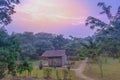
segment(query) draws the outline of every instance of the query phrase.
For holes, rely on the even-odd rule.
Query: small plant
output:
[[[6,64],[2,63],[0,63],[0,79],[4,78],[6,74],[5,73],[6,68]]]
[[[56,74],[57,80],[62,80],[60,77],[58,70],[56,70]]]
[[[19,64],[17,70],[18,73],[21,74],[24,72],[24,69],[22,64]]]
[[[44,71],[44,78],[47,79],[51,78],[52,69],[50,68],[45,68]]]
[[[54,65],[53,66],[55,70],[57,66],[56,67],[57,63],[56,60],[53,60]]]
[[[63,70],[63,76],[64,74],[63,79],[63,80],[67,80],[67,75],[68,73],[66,69]]]
[[[41,71],[43,68],[42,61],[40,61],[39,68]]]
[[[71,67],[70,63],[67,67],[67,68],[70,72]]]
[[[70,71],[71,70],[65,69],[63,71],[63,80],[71,80],[71,75]]]
[[[31,76],[31,73],[33,69],[33,67],[32,63],[29,63],[28,70],[27,68],[28,72],[28,75]]]
[[[30,63],[26,58],[22,63],[18,65],[18,69],[17,70],[19,74],[21,74],[26,71],[28,71],[28,76],[31,76],[31,73],[33,69],[33,67],[32,63]]]
[[[16,76],[16,69],[17,65],[16,65],[15,61],[11,61],[13,62],[9,62],[8,67],[8,73],[12,75],[12,76]]]
[[[68,75],[67,80],[71,80],[71,76],[72,78],[71,73],[69,68],[68,73]]]

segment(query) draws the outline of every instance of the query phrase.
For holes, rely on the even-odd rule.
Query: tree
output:
[[[111,6],[110,5],[108,6],[104,5],[106,4],[102,2],[100,2],[99,1],[98,6],[102,8],[103,11],[99,13],[102,14],[106,14],[108,18],[109,22],[109,24],[106,23],[98,19],[91,16],[88,17],[86,21],[86,25],[88,26],[88,24],[91,28],[92,29],[97,28],[97,30],[98,32],[103,31],[110,28],[115,27],[116,22],[118,24],[120,24],[120,20],[119,22],[120,16],[120,7],[119,7],[117,12],[115,16],[114,17],[111,13]],[[114,23],[115,23],[115,24],[114,25]]]
[[[102,60],[101,57],[104,51],[104,47],[102,45],[101,42],[95,39],[94,38],[88,37],[88,39],[85,41],[84,42],[81,42],[82,47],[83,46],[83,48],[79,50],[81,50],[81,52],[84,52],[84,55],[86,55],[90,59],[94,60],[95,62],[97,62],[98,65],[99,65],[99,69],[100,69],[100,75],[101,75],[101,79],[103,79],[103,70],[102,70],[103,65],[102,65],[103,63],[102,63]],[[85,52],[84,51],[85,51]],[[83,54],[83,53],[82,54]],[[80,55],[81,55],[81,54]]]
[[[17,33],[16,35],[19,39],[20,40],[21,54],[20,53],[21,58],[19,59],[23,59],[25,57],[29,57],[31,59],[39,59],[39,57],[44,51],[49,50],[54,48],[51,40],[55,37],[55,35],[48,33],[39,33],[33,34],[33,32],[25,32],[23,33]]]
[[[22,63],[18,65],[18,69],[17,70],[19,74],[21,74],[26,71],[28,71],[28,75],[31,76],[31,73],[33,69],[33,67],[32,62],[31,64],[28,60],[28,58],[25,58],[22,62]]]
[[[51,42],[46,40],[36,40],[34,44],[36,49],[36,54],[37,52],[39,56],[41,56],[43,52],[47,51],[45,50],[50,50],[54,49],[54,48]]]
[[[101,53],[96,53],[96,50],[101,47],[99,46],[101,45],[97,40],[90,37],[89,36],[86,40],[86,41],[80,43],[82,47],[81,49],[84,51],[85,49],[87,53],[86,52],[86,56],[92,59],[96,59],[96,56],[97,58],[100,54]]]
[[[67,39],[64,38],[63,35],[58,35],[52,39],[52,43],[55,49],[56,50],[63,49],[64,45],[67,43]]]
[[[15,13],[14,8],[15,8],[15,4],[19,4],[20,3],[19,0],[0,0],[0,24],[3,26],[5,26],[11,23],[12,19],[11,20],[11,15]]]
[[[64,49],[68,52],[66,53],[70,53],[67,55],[76,55],[76,53],[81,47],[80,42],[83,40],[81,38],[79,39],[71,36],[71,39],[68,39],[67,45],[66,43],[64,47]]]
[[[15,13],[14,9],[15,5],[16,4],[20,3],[19,0],[0,0],[0,26],[2,26],[0,29],[0,55],[1,57],[0,61],[1,69],[3,69],[3,70],[0,70],[1,71],[2,71],[3,74],[0,75],[1,76],[3,76],[3,77],[0,78],[3,78],[4,77],[3,75],[4,75],[5,69],[8,69],[8,72],[12,74],[13,75],[17,74],[16,73],[15,68],[16,70],[16,64],[17,54],[16,54],[18,51],[17,52],[19,45],[16,44],[17,39],[16,41],[15,39],[14,41],[15,37],[11,36],[8,35],[6,29],[3,27],[11,23],[12,19],[11,20],[11,15]]]
[[[120,40],[120,32],[119,34],[120,28],[120,7],[118,7],[118,9],[114,17],[111,12],[111,8],[110,4],[109,6],[106,6],[106,4],[102,2],[101,2],[97,4],[99,5],[98,6],[102,8],[103,11],[99,14],[106,14],[108,18],[109,22],[108,24],[96,18],[89,16],[86,21],[86,25],[91,27],[91,29],[92,29],[96,28],[97,30],[97,32],[96,37],[99,38],[97,39],[102,38],[101,42],[105,44],[106,44],[107,49],[106,50],[110,52],[108,53],[111,53],[117,56],[119,55],[118,52],[119,54],[119,50],[120,46],[119,48]],[[103,41],[105,40],[105,42]],[[104,37],[104,40],[103,39]]]
[[[10,35],[8,35],[6,30],[3,28],[1,28],[0,31],[1,35],[0,33],[0,41],[2,44],[0,46],[0,62],[1,68],[0,69],[2,69],[4,70],[0,70],[1,71],[2,71],[1,76],[5,74],[12,74],[10,75],[15,76],[16,75],[16,71],[17,65],[18,55],[20,51],[19,44],[19,42],[17,38],[14,34]],[[6,73],[7,72],[9,73]]]
[[[98,33],[94,36],[100,41],[101,44],[102,45],[97,48],[100,49],[101,47],[100,53],[102,50],[102,54],[107,52],[108,54],[108,52],[113,54],[115,55],[119,53],[119,50],[120,48],[118,44],[120,44],[120,39],[119,34],[120,28],[119,24],[120,26],[120,7],[118,7],[118,11],[116,13],[114,17],[111,12],[111,8],[110,4],[108,7],[104,2],[100,2],[99,1],[98,6],[102,8],[103,11],[99,13],[102,14],[106,14],[109,21],[109,23],[106,23],[98,19],[91,16],[88,17],[86,21],[86,25],[89,26],[90,26],[91,29],[95,29],[95,28],[97,29],[96,33]],[[103,79],[102,68],[102,64],[98,64],[100,65],[101,76]],[[99,61],[101,63],[102,63],[100,59]]]
[[[1,27],[0,30],[0,47],[4,47],[8,45],[7,39],[9,35],[8,34],[5,28],[3,27]]]
[[[19,41],[17,37],[13,34],[12,34],[9,39],[8,41],[10,46],[8,47],[9,49],[9,54],[7,55],[8,61],[7,59],[8,66],[8,70],[9,72],[8,73],[12,74],[14,77],[16,75],[17,63],[20,51]]]

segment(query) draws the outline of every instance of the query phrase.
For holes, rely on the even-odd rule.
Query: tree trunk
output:
[[[107,56],[105,56],[105,64],[109,63],[108,62]]]
[[[64,76],[63,80],[67,80],[67,70],[64,70]]]
[[[120,57],[118,58],[119,60],[119,64],[120,62]]]
[[[101,80],[103,80],[103,66],[102,61],[103,60],[99,59],[98,64],[99,64],[100,74]]]

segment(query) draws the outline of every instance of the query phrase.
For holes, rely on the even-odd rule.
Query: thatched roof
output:
[[[45,51],[42,55],[42,57],[62,57],[62,56],[67,54],[65,54],[65,50],[48,50],[50,51]]]

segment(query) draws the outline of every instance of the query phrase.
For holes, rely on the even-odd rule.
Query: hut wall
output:
[[[64,55],[62,57],[62,66],[66,64],[67,64],[67,57],[68,56]]]
[[[62,66],[63,62],[62,64],[62,57],[51,57],[53,58],[48,58],[48,65],[52,67],[55,66]]]

